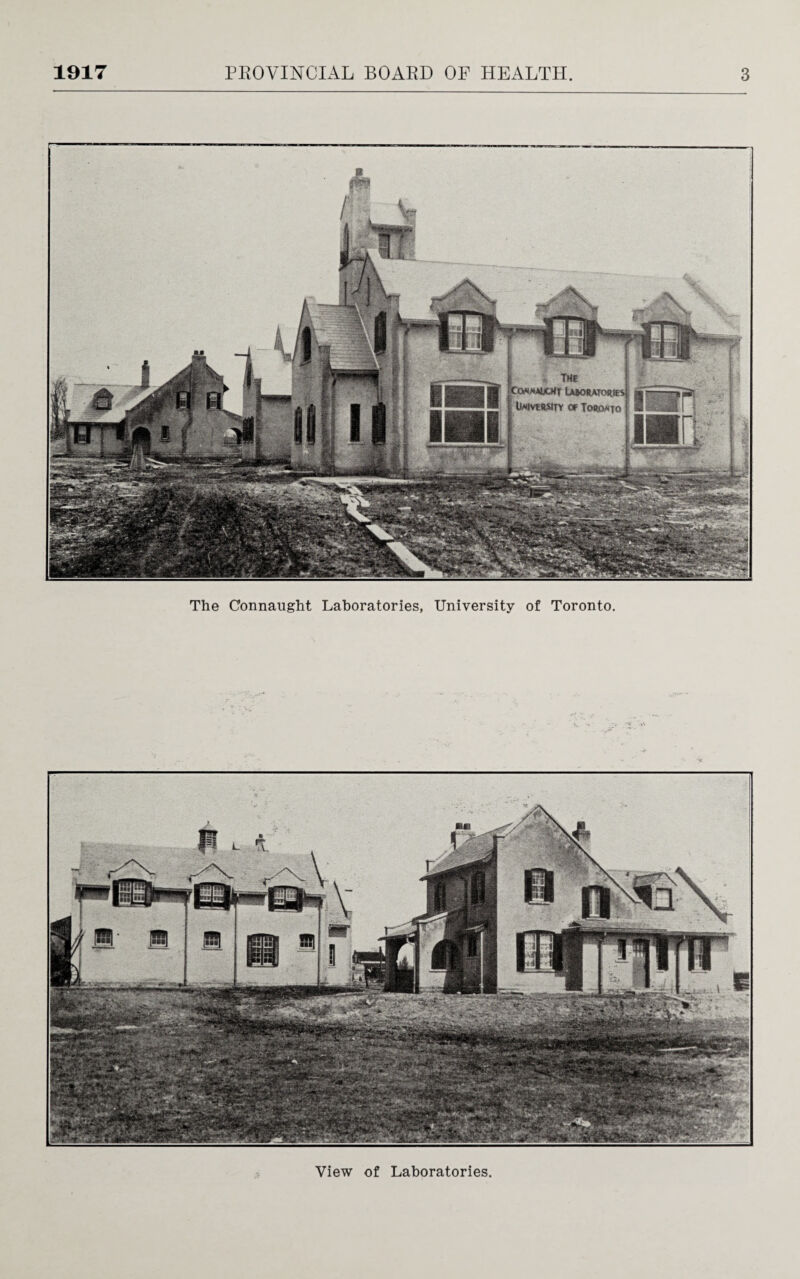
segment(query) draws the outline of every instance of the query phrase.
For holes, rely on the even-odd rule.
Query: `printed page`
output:
[[[10,357],[6,524],[9,986],[4,1207],[11,1272],[82,1274],[90,1265],[133,1276],[153,1267],[367,1275],[378,1265],[446,1275],[478,1272],[492,1239],[497,1263],[612,1274],[630,1261],[630,1223],[647,1223],[648,1267],[658,1276],[698,1265],[714,1275],[793,1274],[787,1214],[795,1189],[791,935],[769,913],[795,890],[791,808],[794,776],[794,432],[790,421],[797,21],[793,6],[576,4],[560,12],[516,4],[268,7],[47,6],[38,1],[8,11],[5,347]]]

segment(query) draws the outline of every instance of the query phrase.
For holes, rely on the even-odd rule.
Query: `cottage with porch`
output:
[[[506,991],[530,993],[657,991],[684,993],[733,990],[732,918],[684,869],[606,870],[592,854],[590,832],[581,820],[571,834],[538,804],[517,821],[477,835],[468,822],[456,823],[448,850],[425,866],[426,908],[423,914],[385,931],[387,990],[487,993]]]

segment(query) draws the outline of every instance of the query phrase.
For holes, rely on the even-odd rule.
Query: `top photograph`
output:
[[[747,148],[681,147],[53,144],[49,147],[48,470],[47,576],[52,579],[373,579],[746,580],[750,575],[751,151]]]

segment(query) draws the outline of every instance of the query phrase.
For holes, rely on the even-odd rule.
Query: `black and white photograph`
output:
[[[211,145],[57,143],[49,148],[49,575],[58,579],[748,579],[750,570],[750,478],[751,151],[745,146]]]
[[[680,772],[527,773],[54,773],[49,778],[50,1145],[745,1145],[750,1143],[751,778],[747,773]]]

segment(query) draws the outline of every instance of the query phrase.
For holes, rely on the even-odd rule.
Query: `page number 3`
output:
[[[740,70],[740,79],[745,82],[750,80],[750,69],[747,67],[742,67]]]

